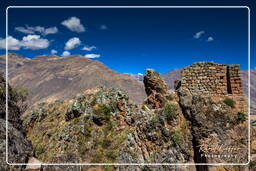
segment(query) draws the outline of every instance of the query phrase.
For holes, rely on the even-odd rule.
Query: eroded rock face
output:
[[[31,140],[36,151],[36,157],[45,162],[51,162],[53,161],[61,163],[66,162],[94,162],[141,163],[154,163],[193,162],[192,136],[189,130],[189,126],[182,113],[181,109],[175,100],[168,100],[163,108],[155,109],[150,109],[144,106],[139,107],[130,102],[127,95],[119,89],[98,88],[96,89],[87,91],[78,95],[74,100],[68,101],[58,102],[41,106],[42,111],[48,111],[46,116],[41,120],[35,118],[33,124],[29,124],[29,115],[24,118],[28,132],[28,136]],[[56,159],[57,154],[62,154],[62,156],[73,156],[71,161],[69,157],[62,157]],[[79,111],[80,115],[73,115],[71,110]],[[67,118],[70,113],[72,117]]]
[[[28,159],[28,157],[32,155],[32,146],[30,142],[25,138],[25,132],[22,126],[22,122],[20,119],[21,112],[20,107],[18,104],[18,94],[15,93],[11,87],[9,87],[9,97],[8,104],[9,108],[8,125],[8,162],[11,163],[26,163]],[[5,107],[6,101],[5,82],[4,78],[0,75],[0,164],[0,170],[14,170],[23,169],[26,167],[24,166],[11,166],[6,164],[6,122],[5,113],[6,115]]]
[[[160,108],[162,108],[167,100],[168,90],[167,86],[163,79],[162,78],[159,73],[152,69],[148,69],[145,71],[144,78],[144,83],[145,89],[147,96],[145,103],[146,104],[151,108],[155,109]]]
[[[214,102],[210,97],[205,97],[193,95],[190,92],[187,88],[182,87],[177,90],[178,95],[180,99],[179,103],[183,111],[184,116],[191,122],[191,130],[193,138],[194,153],[196,157],[194,162],[205,163],[221,162],[226,163],[244,163],[247,161],[248,153],[248,129],[247,120],[240,120],[238,112],[233,108],[229,106],[221,101]],[[224,155],[226,154],[233,155],[233,157],[205,157],[205,155],[212,155],[210,154]],[[217,150],[207,150],[207,148],[212,148]],[[231,147],[232,151],[228,151]],[[212,169],[207,167],[206,169]]]

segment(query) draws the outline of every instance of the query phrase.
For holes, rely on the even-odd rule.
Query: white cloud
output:
[[[214,40],[214,38],[210,36],[211,37],[207,37],[209,38],[205,41],[210,42]]]
[[[23,33],[29,34],[33,34],[35,32],[33,31],[32,31],[26,28],[22,27],[15,27],[15,30]]]
[[[11,36],[7,37],[8,45],[8,49],[11,50],[19,50],[22,46],[22,48],[35,50],[36,49],[44,49],[48,47],[50,43],[49,42],[47,39],[40,38],[40,35],[27,35],[22,38],[22,40],[19,40]],[[4,39],[0,38],[0,49],[5,49],[6,39]]]
[[[32,26],[28,26],[24,27],[15,27],[15,30],[20,32],[28,34],[32,34],[39,33],[45,36],[45,35],[52,34],[56,34],[58,31],[57,27],[53,27],[45,28],[40,26],[30,27]]]
[[[65,26],[72,31],[80,33],[80,32],[84,32],[85,31],[85,27],[80,23],[80,19],[76,17],[71,17],[68,19],[63,21],[61,24]]]
[[[81,49],[87,51],[91,51],[97,48],[94,46],[85,46]]]
[[[39,49],[44,49],[48,47],[49,45],[49,41],[46,39],[40,38],[40,35],[27,35],[29,36],[24,36],[21,42],[21,46],[22,46],[26,49],[34,49],[32,50]]]
[[[51,54],[55,54],[59,51],[57,51],[53,49],[51,50]]]
[[[11,36],[8,36],[7,39],[0,38],[0,49],[5,49],[6,47],[6,39],[8,43],[8,49],[11,50],[19,50],[21,46],[21,44],[19,40]]]
[[[194,34],[196,35],[192,36],[196,39],[199,39],[204,33],[205,35],[205,31],[201,31]]]
[[[73,49],[81,44],[81,42],[79,38],[75,37],[70,39],[66,42],[65,46],[65,50],[68,50]]]
[[[104,24],[102,24],[99,29],[102,30],[107,30],[109,28]]]
[[[46,35],[50,34],[54,34],[58,32],[58,31],[57,27],[53,27],[49,28],[46,28],[44,31],[45,36]]]
[[[99,58],[101,56],[98,54],[86,54],[85,57],[88,58]]]
[[[62,56],[69,56],[70,54],[70,52],[68,51],[64,51],[62,54]]]

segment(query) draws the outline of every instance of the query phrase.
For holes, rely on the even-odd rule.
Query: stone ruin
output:
[[[178,86],[176,82],[176,88],[180,87],[184,87],[188,89],[193,95],[197,95],[210,97],[214,101],[218,101],[223,100],[226,98],[232,98],[235,102],[237,111],[241,111],[247,113],[248,111],[247,107],[248,107],[247,99],[243,92],[241,79],[240,74],[240,65],[236,64],[226,65],[226,64],[210,62],[196,62],[191,65],[184,68],[181,72],[181,81],[178,81]]]
[[[236,64],[228,65],[219,63],[209,62],[196,62],[189,66],[185,67],[181,73],[182,78],[181,81],[181,86],[188,88],[192,94],[199,95],[197,94],[204,95],[215,95],[213,96],[220,95],[243,95],[242,84],[240,76],[240,66]]]

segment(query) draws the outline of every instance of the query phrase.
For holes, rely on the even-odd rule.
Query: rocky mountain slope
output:
[[[132,100],[136,103],[141,103],[145,97],[143,84],[128,74],[122,74],[112,70],[99,61],[91,60],[79,55],[74,55],[66,57],[60,57],[53,55],[44,55],[35,57],[31,59],[23,57],[15,53],[9,53],[9,81],[12,86],[19,88],[28,88],[30,96],[28,98],[31,104],[46,101],[46,102],[64,99],[71,98],[81,91],[99,86],[114,87],[121,88],[128,93]],[[5,54],[0,57],[0,72],[5,72]]]
[[[144,81],[147,97],[143,105],[140,106],[136,105],[129,100],[129,96],[120,89],[101,87],[95,89],[87,90],[77,95],[74,99],[41,104],[33,111],[23,116],[24,124],[28,133],[28,137],[32,142],[35,152],[36,157],[45,162],[56,162],[61,163],[66,162],[121,163],[188,163],[231,162],[243,162],[247,160],[247,137],[247,123],[246,118],[241,118],[236,109],[228,105],[221,100],[214,101],[207,97],[195,96],[190,93],[188,89],[182,87],[175,92],[169,92],[167,86],[158,73],[153,70],[147,70],[145,74]],[[224,144],[225,149],[231,146],[238,149],[228,154],[236,155],[236,157],[226,158],[210,158],[203,156],[213,151],[207,151],[207,149]],[[208,170],[212,167],[204,166],[192,166],[188,167],[166,166],[162,166],[157,169],[170,170],[170,169],[187,170]],[[214,151],[214,154],[219,154],[221,151]],[[141,169],[147,169],[147,166],[141,166]],[[229,165],[222,168],[229,169]]]

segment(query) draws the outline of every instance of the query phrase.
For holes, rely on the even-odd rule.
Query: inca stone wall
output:
[[[181,84],[181,86],[184,86],[190,90],[192,94],[215,95],[213,96],[220,95],[226,95],[230,94],[235,95],[241,95],[243,94],[241,81],[240,74],[240,66],[238,65],[228,65],[219,63],[209,62],[196,62],[189,66],[185,67],[181,73],[182,77]]]

